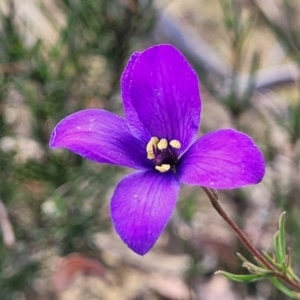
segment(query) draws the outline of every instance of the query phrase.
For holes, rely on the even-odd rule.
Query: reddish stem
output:
[[[229,225],[232,228],[239,238],[254,257],[256,257],[265,267],[273,272],[275,276],[288,284],[298,290],[300,290],[300,285],[290,279],[284,274],[276,269],[252,244],[243,232],[238,226],[230,217],[225,211],[221,205],[218,199],[218,195],[216,191],[206,187],[202,187],[202,188],[208,197],[211,203],[214,208],[219,214]]]

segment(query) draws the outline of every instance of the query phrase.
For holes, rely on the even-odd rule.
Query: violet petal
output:
[[[72,114],[60,121],[54,129],[51,136],[50,143],[50,147],[55,148],[63,147],[83,157],[97,162],[106,163],[140,169],[146,169],[150,166],[146,156],[145,145],[140,142],[129,133],[124,119],[107,111],[96,109],[87,109]]]
[[[138,254],[143,255],[150,250],[159,236],[170,218],[177,199],[180,185],[173,173],[163,174],[153,171],[135,172],[125,177],[118,185],[115,190],[111,203],[111,213],[114,226],[116,231],[122,239],[132,250]]]
[[[178,167],[178,171],[181,176],[181,180],[185,183],[220,189],[225,189],[236,188],[260,182],[264,176],[265,170],[265,165],[263,155],[254,143],[250,137],[243,133],[230,129],[224,129],[204,135],[197,141],[191,147],[183,156],[180,160],[180,164]]]
[[[131,80],[132,70],[135,63],[140,54],[139,52],[134,52],[131,56],[123,72],[121,80],[121,87],[123,100],[123,104],[126,117],[128,121],[128,127],[129,129],[135,137],[146,142],[148,142],[150,138],[150,135],[139,119],[137,113],[133,107],[132,103],[130,99],[130,94]]]
[[[129,107],[134,108],[140,121],[151,135],[160,138],[165,138],[169,140],[176,139],[181,143],[182,147],[181,152],[187,149],[191,143],[195,140],[198,130],[200,119],[201,101],[200,103],[199,85],[197,75],[183,55],[175,48],[171,45],[159,45],[148,49],[141,53],[134,59],[134,63],[130,67],[130,63],[126,70],[130,70],[130,74],[124,82],[123,80],[122,91],[125,107]],[[129,114],[127,109],[126,117],[130,128],[136,126],[136,118]]]

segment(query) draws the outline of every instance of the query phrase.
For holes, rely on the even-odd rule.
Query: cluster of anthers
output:
[[[181,149],[181,143],[177,140],[172,140],[169,142],[164,138],[160,139],[156,137],[151,137],[151,138],[146,147],[147,155],[147,159],[153,160],[156,170],[162,173],[172,170],[175,174],[176,172],[175,166],[178,160],[177,154],[176,153],[176,149]]]

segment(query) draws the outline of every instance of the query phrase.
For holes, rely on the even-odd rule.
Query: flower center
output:
[[[176,171],[175,166],[178,160],[176,149],[181,149],[181,143],[177,140],[172,140],[169,142],[164,138],[160,139],[156,137],[152,137],[148,143],[146,147],[147,157],[148,159],[153,161],[155,166],[156,170],[162,173],[172,170],[175,174]]]

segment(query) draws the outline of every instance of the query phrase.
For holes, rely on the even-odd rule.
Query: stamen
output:
[[[168,147],[168,143],[166,139],[164,138],[162,139],[158,142],[157,147],[159,150],[163,150],[167,148]]]
[[[171,144],[169,145],[176,149],[180,149],[181,147],[181,143],[177,140],[173,139],[175,140],[171,140],[169,144]]]
[[[155,158],[155,156],[153,150],[151,153],[150,150],[147,154],[147,159],[151,160]]]
[[[171,167],[169,164],[163,164],[160,166],[155,166],[155,169],[162,173],[169,171]]]
[[[157,145],[159,141],[160,140],[156,137],[151,137],[151,138],[146,147],[147,157],[147,159],[154,159],[155,157],[154,153],[154,149],[158,148],[157,147]]]
[[[156,137],[151,137],[151,138],[146,147],[146,151],[149,152],[149,151],[153,151],[153,146],[155,149],[157,145],[159,141],[160,140]]]

